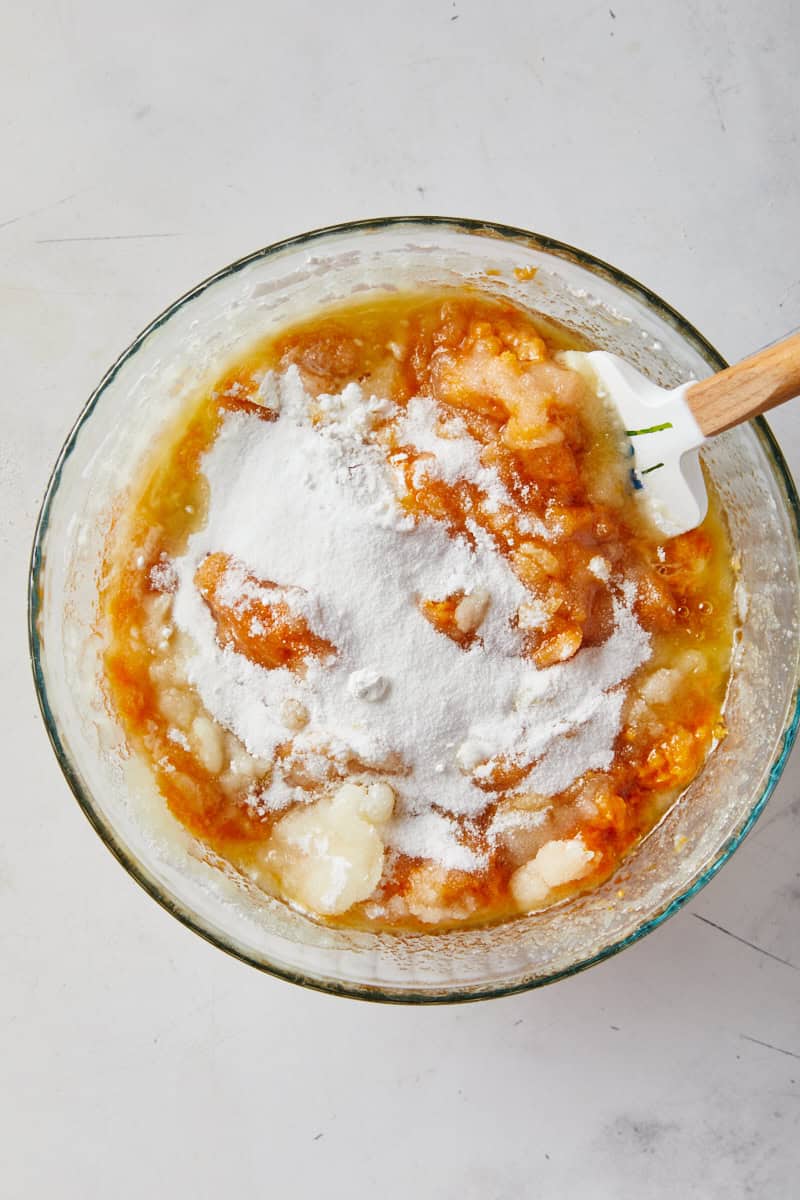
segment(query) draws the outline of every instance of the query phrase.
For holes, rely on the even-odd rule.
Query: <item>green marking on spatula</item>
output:
[[[628,437],[643,435],[673,428],[673,422],[665,422],[653,426],[636,430],[626,430],[625,432]]]

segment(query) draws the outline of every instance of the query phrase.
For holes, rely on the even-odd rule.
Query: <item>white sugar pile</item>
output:
[[[279,415],[270,422],[249,413],[230,413],[202,465],[211,490],[207,523],[175,564],[174,623],[194,640],[188,675],[210,713],[240,738],[253,756],[267,759],[290,737],[309,770],[322,754],[402,769],[392,780],[400,798],[388,841],[396,848],[467,870],[480,860],[458,840],[447,814],[476,815],[487,805],[487,793],[473,781],[489,773],[494,756],[514,756],[536,764],[521,787],[553,795],[590,769],[610,766],[624,694],[618,685],[649,656],[649,642],[630,610],[633,596],[624,590],[614,599],[615,629],[605,646],[584,650],[569,662],[540,672],[519,657],[520,635],[510,622],[529,595],[486,534],[474,526],[474,546],[430,518],[415,524],[397,502],[402,485],[371,425],[389,411],[386,401],[365,398],[355,384],[318,402],[321,419],[312,422],[310,401],[294,368],[282,376],[268,376],[262,388],[264,402]],[[303,612],[314,631],[338,648],[330,662],[311,661],[304,679],[285,669],[265,670],[217,643],[214,619],[193,582],[198,565],[213,552],[224,552],[237,563],[223,583],[235,603],[236,579],[241,590],[246,573],[281,586],[281,598]],[[496,474],[480,465],[477,445],[461,427],[437,432],[429,402],[417,402],[400,421],[401,441],[436,456],[431,467],[449,480],[468,477],[486,493],[489,504],[507,502]],[[434,629],[419,611],[419,600],[484,590],[492,598],[477,641],[467,651]],[[259,803],[273,809],[307,796],[275,773]],[[285,723],[286,701],[299,701],[310,714],[301,733],[290,734]]]

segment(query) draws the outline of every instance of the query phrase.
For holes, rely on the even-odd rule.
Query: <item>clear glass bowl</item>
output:
[[[30,644],[36,687],[50,739],[71,788],[95,829],[132,876],[162,905],[207,940],[261,969],[307,986],[377,1001],[442,1002],[503,995],[556,980],[608,957],[659,925],[716,874],[757,819],[780,776],[796,732],[798,716],[798,498],[782,457],[763,419],[725,434],[709,445],[704,458],[727,508],[733,545],[741,560],[741,630],[727,708],[728,735],[680,801],[607,883],[592,894],[503,926],[441,935],[387,936],[327,929],[241,883],[209,858],[166,812],[143,765],[125,755],[124,740],[99,688],[101,641],[95,629],[97,570],[109,522],[145,450],[188,395],[255,338],[322,305],[360,293],[476,282],[555,318],[634,363],[660,384],[671,385],[723,368],[722,358],[682,317],[633,279],[584,253],[541,236],[486,223],[425,217],[368,221],[322,230],[266,248],[224,269],[172,305],[125,351],[91,396],[59,456],[44,501],[34,543],[30,579]]]

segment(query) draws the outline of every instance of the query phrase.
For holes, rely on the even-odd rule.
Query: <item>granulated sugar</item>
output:
[[[531,598],[487,535],[475,525],[473,545],[427,517],[415,523],[397,501],[404,485],[373,426],[390,412],[386,401],[364,397],[356,385],[312,403],[294,367],[282,376],[269,375],[262,385],[263,400],[278,416],[270,422],[243,412],[229,414],[203,463],[210,496],[207,525],[191,538],[185,555],[175,562],[174,622],[195,643],[188,674],[209,712],[242,740],[252,755],[270,760],[277,746],[291,740],[295,757],[324,767],[328,755],[343,763],[355,759],[386,771],[399,797],[387,840],[398,849],[466,870],[480,866],[480,858],[459,842],[451,816],[474,816],[486,806],[488,793],[475,784],[501,757],[535,764],[519,788],[555,795],[589,769],[610,765],[624,697],[620,683],[649,656],[649,641],[632,614],[633,593],[612,586],[615,629],[606,645],[582,651],[569,662],[541,671],[520,657],[521,635],[515,627],[518,609]],[[253,577],[279,586],[282,598],[337,650],[331,661],[310,660],[304,678],[284,669],[267,670],[217,643],[214,619],[194,583],[195,572],[208,553],[225,552],[234,562],[223,584],[232,605]],[[429,401],[416,401],[401,420],[400,442],[436,455],[433,467],[450,480],[467,476],[486,493],[489,504],[508,502],[496,475],[480,465],[478,446],[461,427],[435,433]],[[419,601],[486,591],[491,599],[476,641],[466,650],[438,631],[420,614]],[[307,796],[274,771],[271,784],[257,800],[263,809],[283,807]],[[299,733],[286,728],[286,702],[302,705],[309,720]]]

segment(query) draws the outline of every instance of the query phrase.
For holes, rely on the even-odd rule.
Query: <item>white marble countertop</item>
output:
[[[800,762],[796,754],[758,827],[719,877],[663,929],[605,965],[541,992],[457,1009],[382,1008],[315,995],[260,975],[208,946],[160,910],[119,868],[76,808],[47,745],[30,681],[24,633],[25,576],[32,528],[52,461],[80,406],[107,366],[154,314],[204,275],[254,248],[298,231],[350,218],[408,211],[480,216],[532,228],[586,248],[644,280],[688,316],[731,359],[800,325],[800,87],[797,66],[800,10],[792,0],[525,4],[517,0],[407,0],[402,4],[157,0],[128,5],[37,0],[5,7],[0,210],[0,352],[3,362],[0,533],[4,567],[0,659],[5,804],[0,869],[3,986],[0,990],[2,1194],[10,1198],[203,1197],[268,1194],[475,1200],[789,1197],[797,1194],[800,1075]],[[798,404],[775,415],[774,428],[799,475]]]

